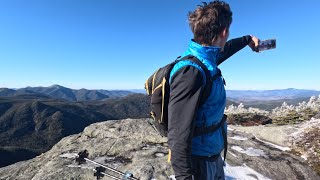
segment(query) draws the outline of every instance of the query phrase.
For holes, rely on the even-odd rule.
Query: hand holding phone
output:
[[[259,45],[260,40],[256,37],[251,35],[251,40],[248,45],[249,45],[249,46],[253,51],[258,52],[259,52],[257,48]]]

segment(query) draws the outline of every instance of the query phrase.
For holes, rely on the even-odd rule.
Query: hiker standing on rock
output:
[[[177,180],[206,180],[225,179],[223,167],[224,162],[220,154],[224,148],[227,152],[227,141],[226,137],[227,129],[226,118],[224,111],[226,104],[226,95],[224,79],[221,76],[218,66],[228,58],[238,51],[248,45],[252,50],[257,52],[257,48],[259,40],[255,37],[249,35],[227,41],[229,34],[229,30],[232,20],[232,13],[228,4],[221,1],[214,1],[197,8],[194,12],[189,12],[189,24],[194,36],[190,42],[188,50],[181,57],[187,57],[175,64],[170,74],[170,96],[168,108],[168,141],[171,157],[171,163]],[[199,59],[205,67],[203,68],[197,64],[187,59]],[[210,73],[209,77],[206,72]]]

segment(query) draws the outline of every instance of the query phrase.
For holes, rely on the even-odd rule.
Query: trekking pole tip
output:
[[[133,174],[129,172],[125,172],[125,174],[123,178],[125,180],[127,180],[133,178]]]

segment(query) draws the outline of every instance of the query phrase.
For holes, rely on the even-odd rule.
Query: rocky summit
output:
[[[143,180],[161,180],[170,179],[174,173],[170,165],[167,161],[168,153],[167,139],[160,136],[153,128],[148,121],[148,119],[126,119],[124,120],[115,120],[97,123],[90,125],[81,133],[65,137],[48,151],[30,160],[19,162],[6,167],[0,168],[0,179],[42,180],[65,179],[82,180],[97,179],[93,176],[96,165],[88,162],[80,165],[74,159],[79,152],[86,150],[89,152],[88,158],[95,161],[123,172],[131,172],[137,178]],[[262,137],[263,133],[257,136],[242,129],[237,129],[237,126],[230,126],[228,133],[229,146],[225,170],[227,179],[290,179],[295,180],[308,179],[315,180],[320,178],[311,167],[307,165],[302,157],[292,154],[289,147],[285,147],[285,140],[276,142],[270,142]],[[269,127],[264,126],[256,126],[266,131]],[[101,179],[111,179],[106,176]],[[114,175],[114,173],[106,171],[107,173]]]

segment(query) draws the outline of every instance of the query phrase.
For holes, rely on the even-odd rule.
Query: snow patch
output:
[[[166,155],[163,153],[155,153],[155,156],[158,157],[164,157]]]
[[[78,154],[74,153],[64,153],[66,154],[59,155],[59,157],[71,159],[76,159],[74,158],[78,157]]]
[[[306,160],[308,159],[308,155],[307,154],[303,154],[302,156],[301,154],[301,159],[302,157],[305,161]]]
[[[229,127],[227,127],[227,130],[229,131],[233,131],[236,130]]]
[[[263,143],[267,144],[272,147],[276,148],[282,151],[289,151],[292,150],[288,147],[285,147],[274,144],[270,142],[264,141],[260,139],[255,135],[251,133],[245,131],[237,130],[235,130],[243,133],[252,134],[255,138],[255,139]]]
[[[249,148],[245,150],[242,148],[238,146],[233,146],[230,148],[241,153],[246,154],[250,156],[260,156],[267,157],[263,150],[259,149],[255,149],[251,147],[249,147]]]
[[[257,172],[244,164],[241,166],[235,166],[233,167],[231,166],[226,163],[226,166],[224,167],[225,173],[225,180],[272,180],[268,178]]]
[[[228,153],[235,157],[239,157],[237,156],[231,152],[229,150]]]
[[[229,137],[232,139],[241,141],[248,140],[248,138],[240,136],[232,136],[234,137]]]
[[[244,150],[244,149],[238,146],[233,146],[230,148],[239,152],[243,152]]]
[[[255,138],[259,141],[266,144],[270,145],[270,146],[278,149],[284,151],[290,151],[290,148],[288,147],[283,147],[266,141],[264,141],[260,139],[254,135]]]
[[[226,163],[226,165],[224,168],[225,176],[225,180],[271,180],[270,178],[266,177],[252,169],[246,165],[244,164],[241,166],[230,166],[230,165]],[[174,175],[169,176],[169,178],[171,180],[176,180]],[[151,180],[155,180],[157,179],[153,179]]]
[[[74,168],[91,169],[89,170],[95,169],[95,166],[87,164],[76,165],[74,164],[69,164],[71,165],[67,165],[67,167]]]

